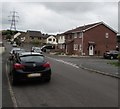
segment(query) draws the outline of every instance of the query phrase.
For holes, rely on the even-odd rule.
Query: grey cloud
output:
[[[117,23],[118,25],[117,18],[117,3],[115,2],[92,2],[19,2],[11,3],[7,2],[2,4],[2,12],[3,26],[4,28],[8,28],[10,24],[8,26],[8,17],[11,11],[12,11],[14,7],[20,17],[19,21],[17,25],[18,29],[23,30],[31,29],[35,30],[40,30],[46,33],[54,33],[59,31],[62,32],[76,27],[82,25],[99,21],[103,21],[114,28],[117,29]]]
[[[96,6],[94,3],[88,2],[50,2],[48,3],[43,3],[43,5],[44,5],[48,8],[52,10],[58,12],[63,13],[67,12],[66,13],[68,12],[72,13],[70,12],[83,12],[84,11],[85,12],[89,10],[93,10]]]

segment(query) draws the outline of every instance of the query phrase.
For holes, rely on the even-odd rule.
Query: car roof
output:
[[[20,56],[31,55],[38,55],[43,56],[43,54],[34,52],[24,52],[20,53]]]
[[[111,50],[108,52],[119,52],[116,50]]]
[[[18,48],[16,47],[11,50],[21,50],[21,48]]]
[[[24,51],[22,50],[26,51],[24,49],[18,48],[17,47],[13,48],[10,52],[12,55],[13,51]]]
[[[9,52],[12,53],[13,51],[17,51],[22,49],[20,48],[14,47],[16,48],[14,48]]]
[[[31,48],[40,49],[40,47],[39,47],[33,47]]]

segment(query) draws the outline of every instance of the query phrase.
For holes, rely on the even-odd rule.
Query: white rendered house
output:
[[[46,39],[46,43],[49,44],[57,44],[57,39],[52,35],[50,36]]]

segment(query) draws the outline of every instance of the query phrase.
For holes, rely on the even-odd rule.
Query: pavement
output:
[[[88,56],[86,57],[82,56],[84,57],[79,56],[81,57],[77,56],[69,56],[72,58],[88,58],[88,59],[92,58],[93,60],[93,62],[88,60],[87,62],[84,62],[80,65],[79,66],[80,68],[88,70],[94,72],[109,76],[113,77],[120,78],[119,71],[120,70],[119,67],[115,66],[110,64],[110,62],[118,62],[118,60],[114,60],[104,59],[102,57],[98,57],[94,56],[92,57]],[[99,59],[100,60],[95,60],[95,59]]]
[[[117,78],[120,78],[119,71],[119,67],[117,67],[107,63],[108,62],[104,62],[92,63],[87,62],[87,63],[80,64],[82,65],[80,67],[87,70],[98,73],[109,76]]]

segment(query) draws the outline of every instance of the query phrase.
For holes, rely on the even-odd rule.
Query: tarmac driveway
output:
[[[48,55],[55,58],[56,58],[60,60],[64,60],[63,61],[71,63],[81,68],[94,72],[99,73],[110,76],[115,77],[119,77],[120,79],[120,76],[118,72],[119,72],[119,67],[117,67],[108,63],[112,62],[116,62],[119,60],[113,60],[105,59],[97,57],[76,57],[66,56],[62,56]]]
[[[100,73],[112,76],[117,77],[119,77],[118,72],[119,67],[117,67],[108,63],[112,62],[116,62],[119,60],[113,60],[99,59],[92,59],[94,60],[90,60],[86,62],[83,62],[81,65],[81,66],[87,68],[92,71],[92,70],[97,72]]]

